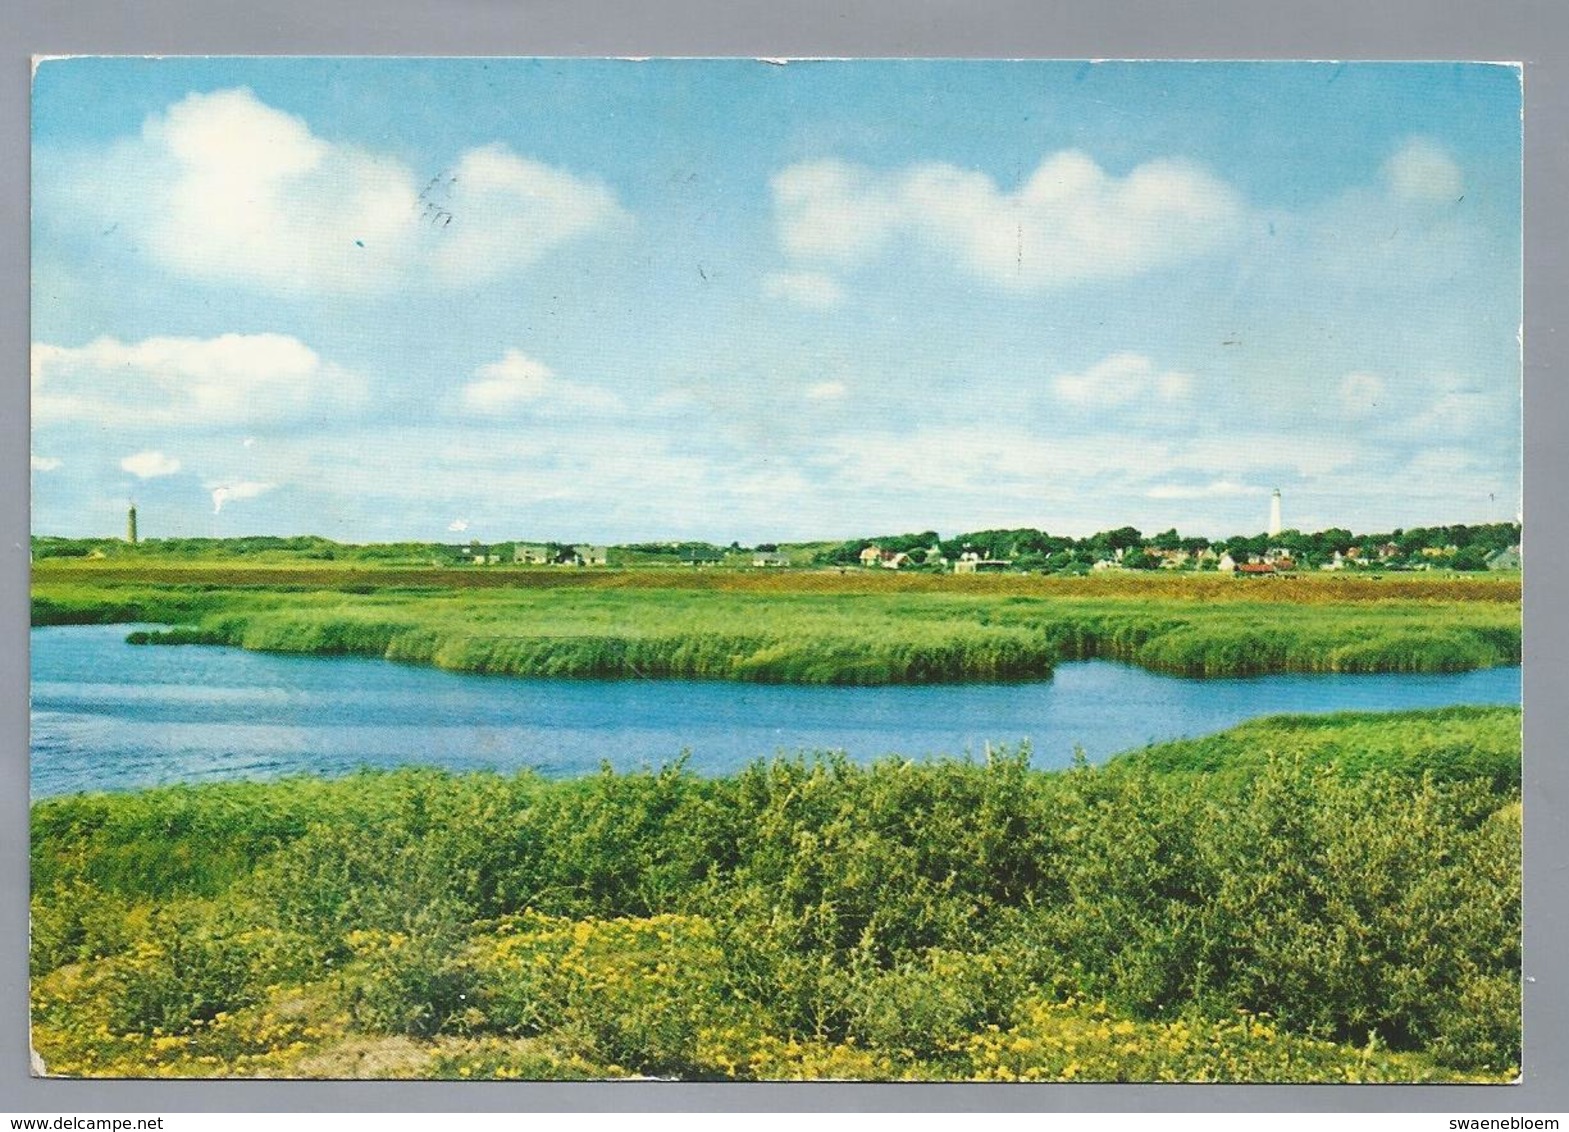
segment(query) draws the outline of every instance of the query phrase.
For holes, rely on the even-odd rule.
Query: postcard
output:
[[[1066,1082],[1514,1082],[1521,1074],[1521,69],[1509,64],[497,58],[69,58],[35,64],[32,149],[31,1024],[35,1074],[63,1077]]]

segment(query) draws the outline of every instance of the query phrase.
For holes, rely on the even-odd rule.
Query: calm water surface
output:
[[[660,764],[686,750],[698,772],[721,774],[778,751],[842,750],[863,761],[891,752],[912,756],[981,754],[990,746],[1032,743],[1037,767],[1067,766],[1077,744],[1095,761],[1150,742],[1199,735],[1265,714],[1430,707],[1464,703],[1519,703],[1519,668],[1437,675],[1285,675],[1238,679],[1185,680],[1108,662],[1064,663],[1050,681],[1030,684],[863,688],[765,686],[726,682],[528,680],[449,673],[372,659],[279,656],[218,647],[138,647],[124,644],[129,625],[32,629],[32,796],[178,782],[344,773],[363,767],[433,764],[456,770],[533,768],[553,777],[593,772],[604,760],[621,769]]]

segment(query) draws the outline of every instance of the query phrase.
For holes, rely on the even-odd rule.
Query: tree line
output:
[[[1149,536],[1128,525],[1077,538],[1032,528],[990,529],[959,534],[945,540],[935,530],[845,541],[818,555],[823,564],[858,565],[862,551],[871,545],[885,551],[908,553],[915,567],[951,563],[966,554],[1009,562],[1015,569],[1070,573],[1090,570],[1099,561],[1114,561],[1128,569],[1155,569],[1175,552],[1187,553],[1191,561],[1209,550],[1217,558],[1228,553],[1239,562],[1279,549],[1300,566],[1318,566],[1332,561],[1336,554],[1395,569],[1430,563],[1457,570],[1484,570],[1491,555],[1520,544],[1521,526],[1517,523],[1457,524],[1357,534],[1339,527],[1313,532],[1290,529],[1273,536],[1263,533],[1218,539],[1182,535],[1175,527]]]
[[[1114,561],[1128,569],[1156,569],[1177,552],[1185,553],[1192,568],[1212,568],[1219,555],[1228,553],[1238,562],[1282,550],[1300,567],[1318,567],[1340,556],[1383,569],[1411,568],[1427,564],[1458,570],[1484,570],[1492,554],[1519,545],[1522,525],[1514,522],[1472,525],[1459,524],[1359,533],[1338,526],[1313,533],[1290,529],[1273,536],[1263,533],[1216,539],[1186,535],[1173,528],[1147,536],[1133,526],[1122,526],[1079,538],[1032,528],[986,529],[944,537],[934,530],[859,538],[826,544],[719,545],[698,540],[627,544],[610,548],[622,564],[720,562],[755,551],[791,551],[794,565],[858,566],[867,547],[909,556],[904,568],[944,569],[965,555],[1008,562],[1016,570],[1073,573],[1091,570],[1097,562]],[[239,556],[406,565],[463,562],[465,545],[422,542],[347,544],[317,536],[147,539],[131,547],[118,538],[66,538],[36,535],[31,541],[34,558],[79,558],[127,554],[180,558]],[[466,544],[471,556],[476,547],[510,562],[515,541],[496,544]],[[571,542],[539,540],[558,556],[571,554]]]

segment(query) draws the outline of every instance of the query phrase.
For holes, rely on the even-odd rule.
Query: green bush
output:
[[[216,909],[204,903],[180,902],[153,911],[146,931],[129,948],[113,957],[107,965],[106,1021],[114,1031],[178,1034],[260,1000],[265,986],[289,974],[293,963],[292,942],[280,932],[248,925],[234,909]]]
[[[349,932],[344,939],[353,954],[340,976],[341,993],[356,1023],[379,1032],[428,1037],[444,1030],[469,1028],[479,1017],[475,1005],[478,978],[472,965],[455,952],[463,933],[457,924],[444,910],[426,909],[411,916],[406,931],[360,930]]]
[[[1342,1063],[1312,1050],[1377,1047],[1437,1060],[1452,1074],[1506,1075],[1519,1064],[1520,841],[1516,710],[1449,708],[1444,711],[1258,721],[1219,735],[1054,774],[1031,770],[1026,751],[977,762],[885,759],[867,767],[833,755],[776,759],[723,779],[700,779],[683,765],[564,781],[418,770],[44,800],[33,806],[33,979],[82,1017],[107,1017],[123,1036],[196,1032],[221,1015],[263,1007],[283,984],[338,1002],[361,1033],[444,1040],[537,1042],[521,1063],[691,1077],[838,1072],[854,1075],[967,1075],[1074,1065],[971,1044],[976,1035],[1014,1031],[1028,1045],[1057,1031],[1025,1024],[1043,1004],[1105,1000],[1112,1015],[1165,1040],[1176,1019],[1208,1019],[1215,1054],[1282,1078]],[[1311,1044],[1255,1047],[1222,1026],[1245,1014]],[[1186,1046],[1138,1066],[1195,1065],[1201,1046]],[[99,1038],[80,1037],[66,1063],[83,1064]]]
[[[636,919],[572,921],[531,914],[505,919],[472,948],[483,988],[482,1011],[487,1027],[513,1034],[530,1035],[549,1030],[570,1053],[591,1061],[652,1075],[698,1077],[714,1075],[698,1054],[702,1029],[722,1023],[729,1012],[718,981],[723,959],[713,927],[702,918],[668,914]]]
[[[1008,1023],[1020,1000],[1033,988],[1010,970],[1010,958],[992,953],[976,954],[932,948],[918,960],[906,961],[892,968],[865,974],[851,968],[851,983],[846,996],[849,1009],[848,1036],[864,1047],[885,1051],[902,1059],[940,1065],[955,1063],[973,1036],[992,1026]]]
[[[135,937],[132,903],[117,894],[105,891],[78,878],[56,883],[46,889],[35,890],[30,901],[30,970],[36,977],[68,963],[87,962],[108,957],[125,949]]]

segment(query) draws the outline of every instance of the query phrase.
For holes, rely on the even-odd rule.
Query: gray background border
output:
[[[0,16],[0,339],[0,478],[0,637],[11,646],[0,650],[0,1111],[73,1112],[292,1111],[677,1111],[1220,1110],[1521,1112],[1569,1110],[1569,1000],[1563,949],[1569,937],[1569,766],[1556,739],[1569,731],[1562,681],[1569,641],[1564,585],[1554,572],[1569,550],[1557,488],[1565,479],[1565,342],[1557,337],[1569,292],[1564,185],[1568,184],[1569,6],[1550,0],[1206,0],[1181,4],[1155,0],[862,0],[581,0],[153,0],[11,0]],[[1525,454],[1527,551],[1532,564],[1526,611],[1526,1073],[1518,1087],[1025,1086],[167,1082],[43,1082],[26,1076],[27,581],[28,129],[30,54],[153,54],[653,55],[657,56],[1443,59],[1521,61],[1525,64],[1526,180]]]

